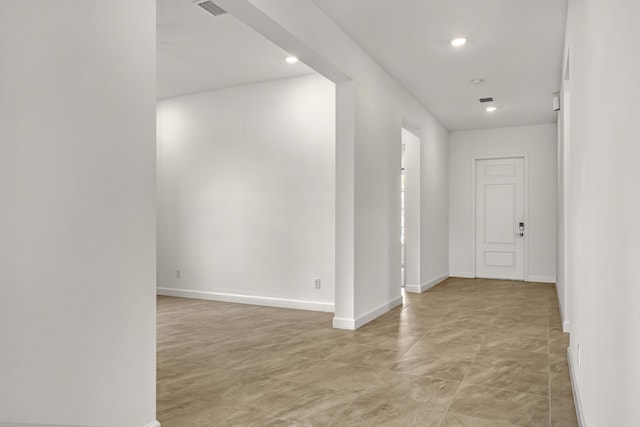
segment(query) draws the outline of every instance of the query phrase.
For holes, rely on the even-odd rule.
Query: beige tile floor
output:
[[[168,297],[158,297],[158,351],[157,416],[163,427],[214,426],[513,426],[577,426],[566,356],[569,335],[562,333],[554,285],[491,280],[451,278],[425,293],[407,295],[404,304],[355,332],[331,329],[332,314]]]

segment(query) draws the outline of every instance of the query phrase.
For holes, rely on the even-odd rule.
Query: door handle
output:
[[[522,232],[515,234],[517,237],[523,237],[524,235],[524,233]]]

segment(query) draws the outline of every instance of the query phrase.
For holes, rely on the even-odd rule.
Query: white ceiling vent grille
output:
[[[216,16],[224,15],[228,13],[227,11],[221,8],[221,7],[210,1],[206,1],[198,3],[198,5],[213,15]]]

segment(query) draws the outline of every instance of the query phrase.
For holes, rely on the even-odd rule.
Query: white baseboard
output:
[[[567,348],[567,359],[569,367],[570,376],[577,418],[579,427],[587,427],[584,416],[583,407],[582,409],[581,399],[575,373],[576,371],[574,364],[573,359],[570,348]]]
[[[0,422],[0,427],[84,427],[77,425],[63,425],[41,424],[17,423],[10,423]],[[157,421],[153,421],[144,427],[161,427],[160,423]],[[84,426],[87,427],[89,426]]]
[[[157,295],[180,297],[246,304],[258,305],[274,307],[329,312],[334,312],[334,304],[320,302],[269,297],[225,293],[167,288],[157,287]]]
[[[448,274],[444,274],[430,281],[419,286],[415,285],[405,285],[405,291],[411,293],[422,293],[445,280],[450,276]]]
[[[470,272],[455,271],[451,271],[449,274],[450,277],[463,278],[474,278],[476,277],[474,273]]]
[[[410,285],[406,284],[404,288],[405,288],[405,292],[412,293],[421,293],[422,291],[422,290],[421,286],[417,285]]]
[[[334,317],[333,322],[333,327],[337,329],[356,330],[378,317],[403,303],[403,299],[401,295],[396,298],[365,314],[355,319],[343,318],[338,318]]]
[[[20,423],[8,422],[0,422],[0,427],[92,427],[90,426],[85,426],[74,424],[75,425],[65,424],[64,425],[58,424],[40,424],[26,423],[18,422]]]
[[[555,283],[556,282],[556,278],[552,276],[543,276],[533,275],[529,275],[526,277],[526,281],[529,282],[551,283]]]
[[[571,325],[570,321],[566,320],[562,322],[563,332],[566,333],[570,333],[571,331]]]
[[[375,309],[370,311],[359,317],[355,321],[355,329],[359,328],[385,313],[402,304],[403,300],[401,295],[396,298],[382,305]]]
[[[547,276],[529,275],[525,277],[525,281],[531,282],[552,283],[556,283],[556,278],[552,276]],[[449,275],[450,277],[461,278],[476,278],[475,274],[470,272],[456,271],[451,271]]]
[[[352,330],[356,330],[355,323],[356,325],[355,319],[345,318],[340,318],[334,317],[332,323],[334,329]]]

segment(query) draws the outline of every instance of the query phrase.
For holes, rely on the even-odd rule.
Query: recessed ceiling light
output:
[[[498,108],[494,106],[490,106],[486,108],[486,111],[490,113],[494,112],[498,110]]]
[[[475,79],[471,80],[471,82],[473,85],[477,85],[483,83],[484,81],[484,79]]]
[[[459,47],[465,45],[467,41],[468,40],[464,37],[458,37],[460,38],[455,38],[450,41],[451,45],[455,47]]]
[[[298,58],[294,56],[289,56],[285,59],[287,63],[293,64],[298,62]]]

